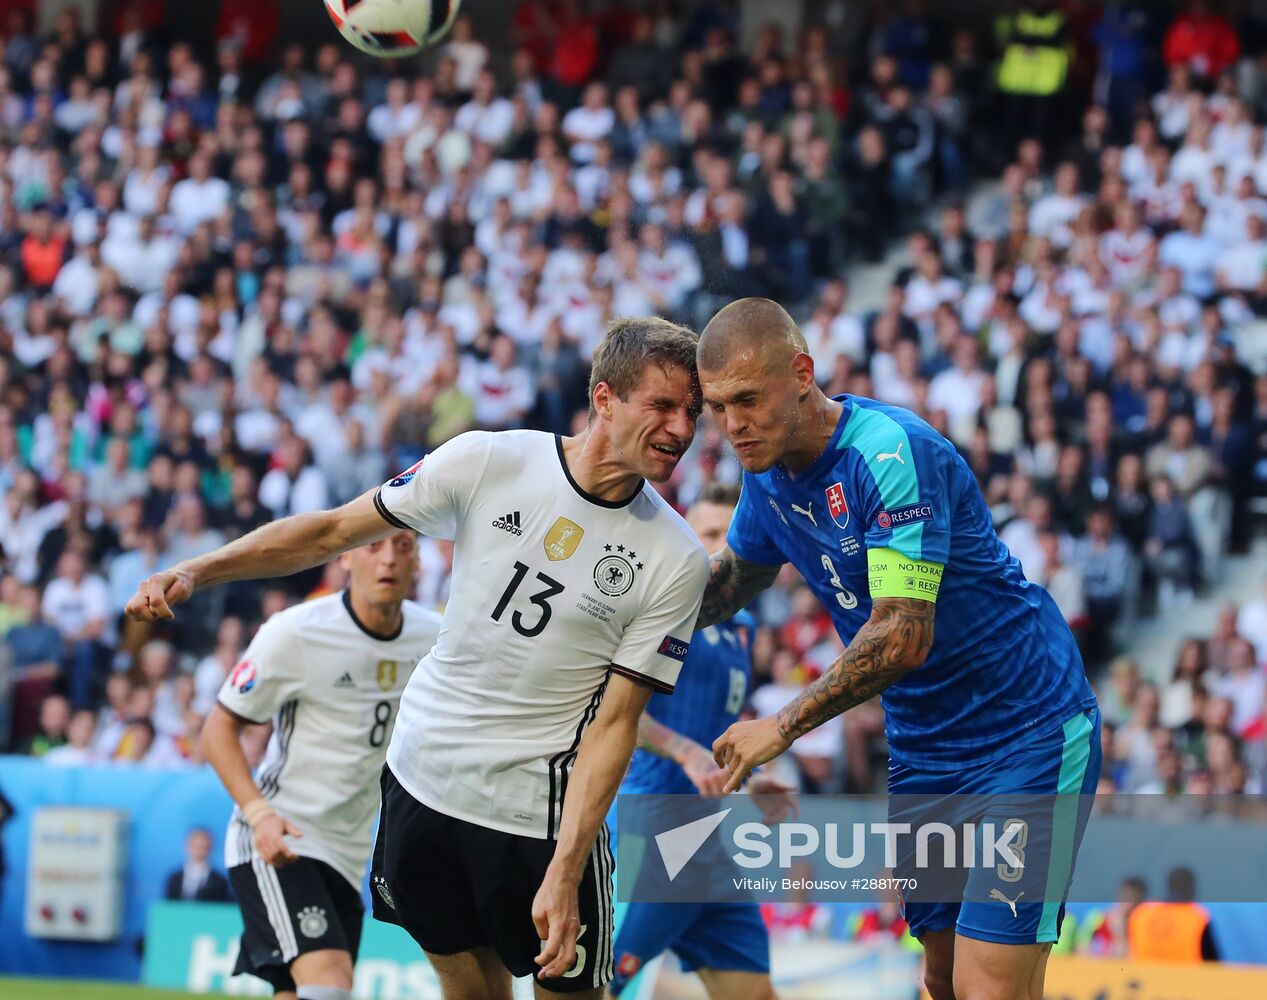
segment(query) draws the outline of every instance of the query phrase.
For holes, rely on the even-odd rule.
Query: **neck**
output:
[[[364,628],[381,637],[395,636],[400,630],[403,620],[402,606],[399,602],[380,604],[370,602],[354,588],[349,588],[349,599],[353,612]]]
[[[619,502],[626,500],[641,487],[642,477],[631,471],[621,459],[601,423],[597,421],[579,435],[563,439],[563,451],[569,474],[582,490],[606,501]]]
[[[834,432],[843,409],[842,404],[832,399],[815,386],[811,391],[811,398],[802,410],[802,421],[792,441],[781,459],[781,463],[791,474],[797,474],[812,465],[825,450]]]

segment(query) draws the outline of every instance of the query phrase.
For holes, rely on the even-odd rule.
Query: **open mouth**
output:
[[[679,457],[681,453],[681,449],[672,445],[662,444],[652,444],[652,449],[669,458],[675,458]]]

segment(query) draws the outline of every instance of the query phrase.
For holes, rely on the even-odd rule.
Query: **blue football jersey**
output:
[[[843,412],[826,450],[813,465],[794,476],[779,464],[760,474],[744,474],[742,495],[728,535],[728,546],[743,559],[764,564],[793,563],[832,616],[839,636],[847,644],[870,616],[867,549],[890,548],[909,558],[943,565],[931,652],[924,663],[882,694],[891,758],[912,768],[945,771],[994,759],[1026,734],[1059,725],[1095,703],[1074,638],[1046,590],[1025,580],[1019,563],[997,537],[986,502],[969,467],[946,439],[912,412],[862,397],[840,396]]]
[[[738,719],[749,687],[751,670],[751,642],[754,620],[748,612],[741,612],[733,618],[695,632],[672,694],[653,694],[646,710],[656,721],[710,749],[714,740]],[[695,793],[697,789],[677,763],[639,748],[634,754],[620,790],[621,794],[662,794]]]

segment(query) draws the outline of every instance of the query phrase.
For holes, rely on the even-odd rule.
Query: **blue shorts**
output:
[[[1071,717],[1064,725],[1030,739],[1001,759],[951,772],[922,772],[891,762],[889,770],[890,795],[964,795],[1071,796],[1056,801],[1054,818],[1046,835],[1031,830],[1025,851],[1026,876],[1050,888],[1035,902],[1021,901],[1017,886],[1011,885],[993,868],[975,867],[966,874],[964,900],[953,902],[904,901],[903,912],[914,937],[953,926],[962,937],[1007,944],[1055,943],[1064,913],[1064,905],[1089,811],[1089,799],[1073,799],[1073,795],[1094,796],[1101,771],[1100,716],[1094,707]],[[913,875],[910,856],[898,858],[897,877]],[[1009,817],[987,815],[980,818],[1003,828]]]
[[[666,950],[674,951],[686,972],[701,969],[769,973],[769,939],[756,903],[664,903],[636,902],[617,906],[617,931],[614,945],[615,975],[609,985],[612,996],[618,996],[644,965],[649,963]]]

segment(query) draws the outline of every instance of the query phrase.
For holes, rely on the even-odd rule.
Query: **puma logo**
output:
[[[790,504],[793,511],[807,517],[816,528],[816,520],[812,512],[812,501],[807,508],[802,508],[795,504]]]
[[[901,455],[901,450],[904,442],[900,442],[896,449],[892,452],[888,453],[878,453],[876,457],[876,462],[881,463],[890,459],[896,459],[899,463],[905,465],[904,460]]]
[[[990,890],[989,899],[1003,902],[1007,905],[1011,911],[1013,917],[1017,918],[1016,904],[1025,893],[1023,891],[1014,899],[1010,899],[1003,894],[998,888]]]

